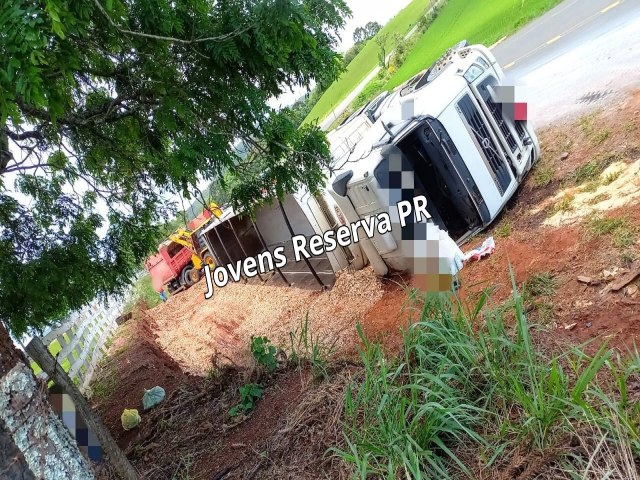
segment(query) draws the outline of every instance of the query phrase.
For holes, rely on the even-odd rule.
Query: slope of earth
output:
[[[122,428],[120,417],[124,409],[139,409],[144,423],[146,419],[142,407],[142,399],[145,389],[149,389],[157,385],[162,386],[168,396],[181,384],[194,382],[195,378],[185,374],[177,363],[156,344],[154,332],[156,327],[144,310],[137,308],[133,318],[119,328],[106,356],[100,364],[92,381],[88,395],[93,406],[100,415],[121,448],[125,451],[138,440],[138,430],[126,431]]]
[[[143,479],[163,480],[176,479],[204,479],[289,478],[294,479],[347,478],[349,471],[336,457],[324,454],[331,447],[341,445],[343,403],[346,387],[353,380],[349,364],[333,363],[327,371],[327,381],[320,382],[306,362],[296,369],[286,362],[280,362],[277,370],[270,374],[254,364],[248,368],[239,369],[228,367],[212,370],[207,377],[196,377],[185,374],[155,345],[150,328],[154,322],[143,312],[138,312],[137,316],[118,331],[108,363],[101,366],[94,388],[92,403]],[[240,387],[248,384],[260,385],[264,392],[250,414],[231,415],[231,409],[241,402]],[[167,390],[165,400],[151,410],[141,411],[139,389],[158,384]],[[119,417],[124,407],[140,409],[142,424],[126,433],[120,424]],[[114,480],[118,477],[104,461],[97,471],[100,480]]]

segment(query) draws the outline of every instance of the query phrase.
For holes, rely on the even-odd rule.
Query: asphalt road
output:
[[[491,49],[505,70],[508,84],[524,87],[522,91],[529,104],[529,116],[538,125],[578,114],[584,110],[606,106],[616,102],[629,90],[640,87],[640,0],[567,0]]]
[[[505,69],[513,69],[522,68],[529,71],[575,48],[586,41],[603,35],[621,26],[631,18],[640,15],[640,0],[566,0],[541,17],[535,20],[493,48],[493,53]]]

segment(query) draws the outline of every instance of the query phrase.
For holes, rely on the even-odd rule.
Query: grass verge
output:
[[[604,344],[592,357],[579,348],[557,354],[546,354],[536,348],[523,306],[523,300],[513,283],[514,296],[510,312],[488,308],[488,295],[482,295],[476,306],[467,312],[455,298],[427,297],[419,321],[405,330],[403,353],[397,357],[388,357],[379,345],[369,342],[360,331],[362,343],[361,354],[364,371],[362,378],[347,389],[345,400],[345,446],[333,451],[351,466],[356,478],[488,478],[488,474],[500,478],[604,478],[617,479],[638,478],[634,461],[640,452],[638,413],[640,406],[630,400],[629,390],[637,381],[640,356],[635,350],[625,360],[614,356]],[[551,281],[546,277],[538,282],[545,292]],[[515,318],[514,328],[507,326],[507,313]]]
[[[399,85],[433,63],[442,53],[462,39],[468,40],[470,44],[479,43],[487,45],[491,45],[504,36],[510,34],[528,22],[542,14],[557,4],[560,0],[495,0],[491,2],[471,2],[467,0],[449,0],[433,23],[425,33],[418,41],[402,66],[388,81],[386,88],[391,89]]]
[[[345,72],[327,90],[313,108],[303,123],[310,122],[314,120],[323,120],[330,112],[334,108],[344,100],[349,94],[378,64],[378,55],[379,47],[372,38],[348,66]],[[389,21],[376,36],[387,35],[387,47],[391,49],[394,33],[405,35],[425,12],[432,0],[414,0]]]

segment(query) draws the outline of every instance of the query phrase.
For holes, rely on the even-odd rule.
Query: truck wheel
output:
[[[204,264],[209,266],[212,270],[215,266],[215,260],[212,254],[210,253],[205,253],[203,256],[203,262]]]
[[[201,276],[200,271],[194,268],[193,268],[187,272],[187,278],[188,282],[191,282],[191,286],[192,285],[196,283],[200,280]]]
[[[180,276],[181,284],[187,287],[190,287],[196,283],[200,278],[199,272],[190,265],[185,267],[182,271]]]
[[[180,282],[176,281],[178,280],[172,280],[167,286],[168,291],[171,296],[174,292],[176,292],[180,287]]]

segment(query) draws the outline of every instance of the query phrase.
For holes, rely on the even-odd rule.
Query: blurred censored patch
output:
[[[527,111],[526,92],[523,86],[512,86],[502,85],[500,86],[493,86],[494,100],[502,106],[502,111],[503,117],[513,121],[527,121]]]
[[[92,461],[99,462],[102,457],[102,449],[98,440],[93,431],[89,429],[77,410],[73,401],[69,395],[63,392],[62,388],[54,384],[49,390],[52,407],[75,439],[81,451]]]
[[[432,221],[431,216],[426,209],[427,201],[422,187],[409,160],[396,148],[390,148],[376,171],[376,177],[379,181],[382,204],[390,205],[389,212],[393,231],[401,231],[404,257],[411,259],[410,264],[414,284],[422,290],[430,292],[451,291],[455,275],[462,265],[456,262],[456,256],[462,254],[449,236]]]

